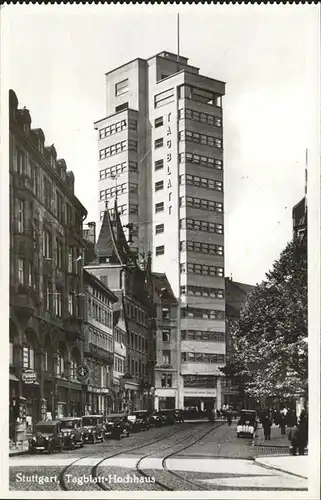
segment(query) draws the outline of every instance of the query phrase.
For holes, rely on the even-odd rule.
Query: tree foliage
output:
[[[307,252],[306,243],[295,240],[289,243],[273,266],[272,270],[266,274],[266,279],[253,290],[246,300],[239,321],[230,326],[230,332],[231,345],[228,354],[226,367],[221,369],[228,379],[238,384],[240,392],[256,398],[266,397],[290,398],[307,392],[308,366],[307,331]]]

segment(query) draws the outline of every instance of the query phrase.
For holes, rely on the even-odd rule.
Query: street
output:
[[[112,490],[116,491],[133,490],[155,491],[206,490],[307,490],[307,480],[288,474],[263,467],[252,460],[253,453],[252,440],[247,438],[237,439],[236,434],[236,422],[230,428],[225,422],[207,423],[185,423],[150,430],[122,438],[121,441],[107,440],[103,443],[92,445],[87,445],[83,448],[50,455],[22,455],[9,458],[10,490],[49,491],[59,490],[90,491]]]

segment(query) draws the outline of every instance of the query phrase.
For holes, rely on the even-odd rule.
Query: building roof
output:
[[[112,302],[116,302],[118,301],[118,297],[101,281],[94,275],[88,271],[84,268],[83,273],[84,271],[84,282],[86,283],[90,283],[99,288],[105,293]]]
[[[104,259],[111,263],[115,263],[123,265],[129,262],[133,259],[133,255],[130,249],[125,236],[119,213],[118,214],[117,200],[115,200],[114,210],[115,216],[114,222],[111,219],[110,214],[108,209],[105,210],[103,220],[96,246],[96,255],[101,262]]]
[[[155,288],[161,299],[175,302],[176,303],[177,301],[167,277],[165,273],[157,273],[153,272],[152,274],[152,278],[155,284]]]

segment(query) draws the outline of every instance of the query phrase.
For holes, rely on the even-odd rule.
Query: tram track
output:
[[[172,436],[176,435],[177,437],[178,432],[186,432],[186,429],[181,429],[183,430],[173,432],[164,436],[162,436],[149,442],[145,444],[139,444],[135,446],[122,450],[116,453],[108,454],[110,455],[102,457],[91,469],[90,476],[93,478],[97,478],[97,470],[101,463],[107,460],[121,455],[130,453],[139,449],[154,445],[166,440]],[[83,455],[77,458],[62,469],[59,475],[58,480],[60,489],[64,491],[72,491],[72,489],[67,486],[66,478],[67,472],[72,470],[73,467],[78,466],[82,467],[81,462],[91,457],[90,455]],[[112,488],[109,488],[103,483],[94,482],[93,485],[96,491],[103,489],[104,490],[108,490]]]

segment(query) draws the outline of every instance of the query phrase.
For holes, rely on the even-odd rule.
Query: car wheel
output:
[[[70,443],[70,449],[73,450],[75,449],[75,441],[72,439]]]

